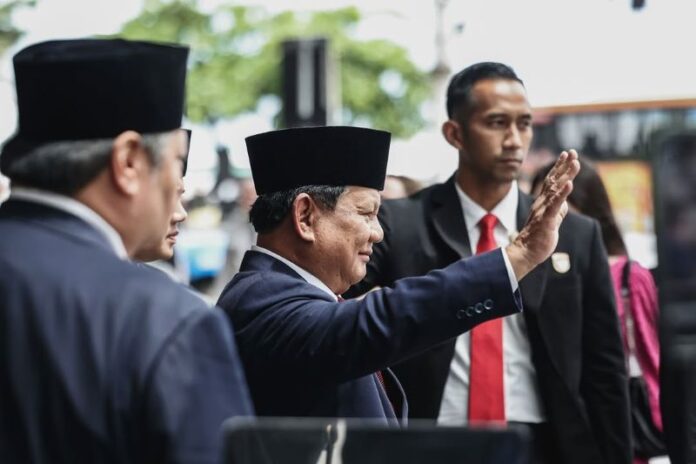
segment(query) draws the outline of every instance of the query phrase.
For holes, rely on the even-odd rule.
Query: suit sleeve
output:
[[[219,309],[203,309],[195,312],[179,325],[175,333],[170,336],[160,353],[151,371],[146,391],[145,419],[152,434],[144,443],[146,462],[189,463],[218,463],[221,455],[221,425],[228,417],[253,415],[253,409],[229,322]]]
[[[485,321],[520,311],[521,307],[515,301],[500,250],[457,262],[441,270],[433,271],[424,276],[397,280],[394,286],[368,293],[364,299],[339,303],[320,298],[322,293],[299,279],[287,278],[280,282],[259,274],[246,290],[236,289],[246,295],[242,301],[221,300],[220,304],[227,309],[237,329],[237,336],[245,358],[253,359],[253,369],[284,371],[278,375],[316,376],[317,381],[342,381],[359,377],[394,364],[460,334]]]
[[[598,444],[607,464],[630,464],[631,460],[630,418],[626,367],[620,332],[607,256],[602,242],[598,223],[594,222],[590,252],[590,264],[584,277],[583,294],[583,369],[581,387],[592,427]]]

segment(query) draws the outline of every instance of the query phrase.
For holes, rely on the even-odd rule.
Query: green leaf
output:
[[[326,37],[338,62],[342,105],[350,120],[342,121],[347,124],[358,123],[390,131],[397,136],[410,136],[421,128],[424,122],[420,114],[420,106],[428,98],[430,89],[428,77],[411,62],[405,48],[385,40],[361,41],[354,38],[354,30],[361,19],[359,11],[354,7],[304,14],[287,11],[272,15],[258,7],[223,5],[208,13],[199,12],[197,0],[148,0],[141,14],[124,25],[118,36],[131,39],[152,40],[181,43],[191,46],[190,68],[187,86],[187,116],[195,122],[212,122],[255,110],[260,99],[270,95],[281,96],[281,45],[284,40],[306,37]],[[398,92],[391,92],[379,83],[386,73],[398,86]]]

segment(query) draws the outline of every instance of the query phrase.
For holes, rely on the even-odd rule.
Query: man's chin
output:
[[[367,272],[366,267],[367,266],[362,266],[361,270],[355,272],[352,277],[351,280],[349,287],[354,285],[362,281],[365,277]]]
[[[499,172],[495,177],[499,184],[508,184],[515,181],[519,179],[521,175],[521,171],[516,171],[512,172],[508,171],[506,172]]]
[[[164,247],[163,247],[160,253],[159,259],[164,261],[172,259],[174,255],[173,245],[168,244]]]

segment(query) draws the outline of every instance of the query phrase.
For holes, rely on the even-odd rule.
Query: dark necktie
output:
[[[470,424],[495,422],[505,424],[505,405],[503,375],[503,340],[502,319],[498,318],[479,325],[471,331],[468,418]],[[498,220],[494,215],[488,213],[478,223],[481,233],[477,246],[476,255],[497,248],[493,232]]]

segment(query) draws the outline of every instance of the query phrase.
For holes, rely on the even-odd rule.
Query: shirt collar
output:
[[[328,288],[328,286],[315,276],[291,261],[265,248],[256,245],[252,245],[251,250],[266,254],[284,263],[301,276],[304,280],[330,295],[333,299],[337,300],[337,296]]]
[[[54,193],[42,190],[22,187],[13,187],[10,194],[10,199],[34,202],[58,209],[78,217],[104,235],[116,255],[121,259],[126,260],[128,257],[123,241],[117,231],[97,213],[86,205],[67,196]]]
[[[510,190],[506,195],[490,212],[497,217],[500,225],[509,233],[517,231],[517,209],[519,197],[517,182],[513,181]],[[461,204],[466,226],[469,231],[477,227],[478,223],[488,211],[484,209],[472,199],[463,191],[455,180],[454,184]]]

